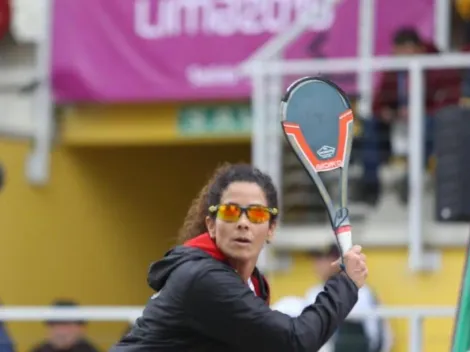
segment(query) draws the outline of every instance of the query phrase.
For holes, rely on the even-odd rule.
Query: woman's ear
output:
[[[206,227],[211,238],[214,239],[215,239],[215,220],[209,216],[208,215],[205,219]]]
[[[270,224],[266,240],[267,243],[271,243],[274,237],[274,234],[277,227],[277,223],[278,222],[274,221]]]

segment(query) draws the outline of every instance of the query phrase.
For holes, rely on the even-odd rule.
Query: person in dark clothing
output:
[[[15,347],[13,342],[10,337],[6,328],[3,323],[3,322],[0,321],[0,352],[13,352],[15,351]]]
[[[466,67],[463,71],[461,89],[460,105],[466,108],[470,108],[470,68]],[[466,18],[464,26],[464,41],[465,43],[461,51],[465,53],[470,53],[470,19]]]
[[[397,72],[387,72],[383,75],[373,102],[373,118],[363,120],[363,132],[361,140],[364,171],[363,182],[363,191],[365,200],[372,205],[377,203],[380,193],[379,166],[386,161],[392,155],[392,128],[406,129],[408,116],[408,96],[409,92],[408,71],[401,71]],[[425,116],[423,117],[425,134],[425,161],[432,154],[433,144],[432,134],[433,130],[433,115],[441,108],[458,103],[460,95],[461,70],[453,69],[433,69],[426,70],[424,75],[425,83]],[[403,28],[395,33],[393,40],[393,56],[408,56],[438,53],[438,49],[432,44],[425,42],[413,28]]]
[[[218,170],[191,206],[180,234],[183,244],[175,247],[166,254],[163,259],[151,265],[148,276],[148,283],[156,292],[151,298],[130,332],[111,348],[111,352],[215,351],[230,351],[311,352],[316,351],[325,343],[344,320],[357,301],[358,290],[364,283],[367,276],[367,267],[360,247],[356,246],[344,255],[344,266],[334,263],[338,273],[325,283],[325,288],[314,303],[306,308],[299,317],[293,318],[269,308],[269,286],[264,277],[255,266],[259,255],[266,242],[271,241],[275,231],[278,212],[277,192],[270,177],[247,164],[225,165]]]
[[[30,352],[98,352],[98,349],[84,337],[84,327],[86,323],[83,321],[47,321],[48,333],[48,340],[33,348]],[[58,300],[53,303],[53,307],[57,308],[61,307],[66,308],[72,308],[77,306],[76,302],[69,300]]]

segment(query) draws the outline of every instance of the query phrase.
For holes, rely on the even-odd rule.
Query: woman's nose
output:
[[[248,229],[249,225],[249,220],[246,215],[246,214],[243,213],[238,221],[237,226],[238,229]]]

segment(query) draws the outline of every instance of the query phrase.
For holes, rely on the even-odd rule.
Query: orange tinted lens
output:
[[[256,223],[262,223],[268,221],[270,218],[270,214],[268,209],[264,207],[258,206],[253,206],[248,208],[247,213],[248,218],[251,222]]]
[[[232,222],[237,221],[240,217],[241,213],[241,209],[239,206],[230,204],[228,205],[220,205],[218,211],[218,217],[223,220],[226,221]]]

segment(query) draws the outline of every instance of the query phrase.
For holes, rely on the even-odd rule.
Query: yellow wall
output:
[[[222,160],[235,161],[247,160],[249,156],[249,145],[171,147],[97,148],[57,148],[53,153],[51,182],[46,188],[31,188],[24,179],[24,162],[29,148],[26,144],[0,141],[0,157],[8,171],[7,187],[0,195],[1,234],[0,239],[0,297],[7,305],[46,305],[55,297],[71,297],[86,305],[143,305],[150,292],[145,281],[147,266],[173,244],[177,229],[191,200],[216,164]],[[370,282],[377,290],[385,305],[454,305],[457,300],[464,255],[464,250],[445,250],[442,268],[438,273],[418,276],[408,273],[406,255],[403,250],[367,250],[370,268]],[[297,254],[291,273],[275,275],[272,281],[274,300],[286,294],[303,294],[313,282],[310,262],[303,256]],[[426,324],[426,352],[440,352],[448,350],[452,324],[452,319],[431,319]],[[43,326],[37,322],[8,324],[22,352],[43,336]],[[91,323],[90,336],[105,349],[116,340],[126,326],[122,324]],[[406,351],[408,333],[406,321],[392,321],[399,347],[396,352]]]
[[[417,275],[409,273],[407,266],[407,255],[405,250],[394,249],[386,250],[365,250],[370,271],[369,284],[376,289],[378,296],[384,305],[442,305],[455,306],[458,299],[461,277],[464,263],[465,249],[445,250],[443,257],[442,268],[438,273]],[[294,267],[287,273],[274,275],[271,282],[274,301],[285,295],[303,295],[308,288],[315,283],[311,261],[305,255],[296,254],[294,258]],[[434,318],[425,321],[425,352],[438,352],[449,351],[454,319]],[[395,319],[391,322],[397,345],[393,352],[407,352],[408,334],[407,320]]]
[[[52,155],[52,180],[46,188],[33,188],[27,184],[24,175],[24,163],[29,147],[25,144],[0,141],[0,158],[8,170],[6,189],[0,195],[0,299],[7,305],[47,305],[56,297],[69,297],[87,305],[144,305],[151,290],[146,285],[146,267],[174,243],[177,229],[191,200],[216,165],[222,161],[248,161],[250,150],[248,145],[226,146],[156,147],[86,149],[57,148]],[[10,323],[9,327],[22,352],[43,337],[44,331],[41,323]],[[89,327],[91,337],[104,348],[114,342],[124,330],[125,324],[92,323]]]
[[[229,133],[221,134],[211,133],[192,136],[180,133],[178,125],[178,118],[180,106],[173,104],[160,104],[150,103],[150,104],[86,105],[79,105],[67,108],[62,112],[59,127],[60,143],[69,146],[133,146],[197,144],[208,144],[215,145],[219,144],[236,143],[248,144],[251,139],[245,134]]]

